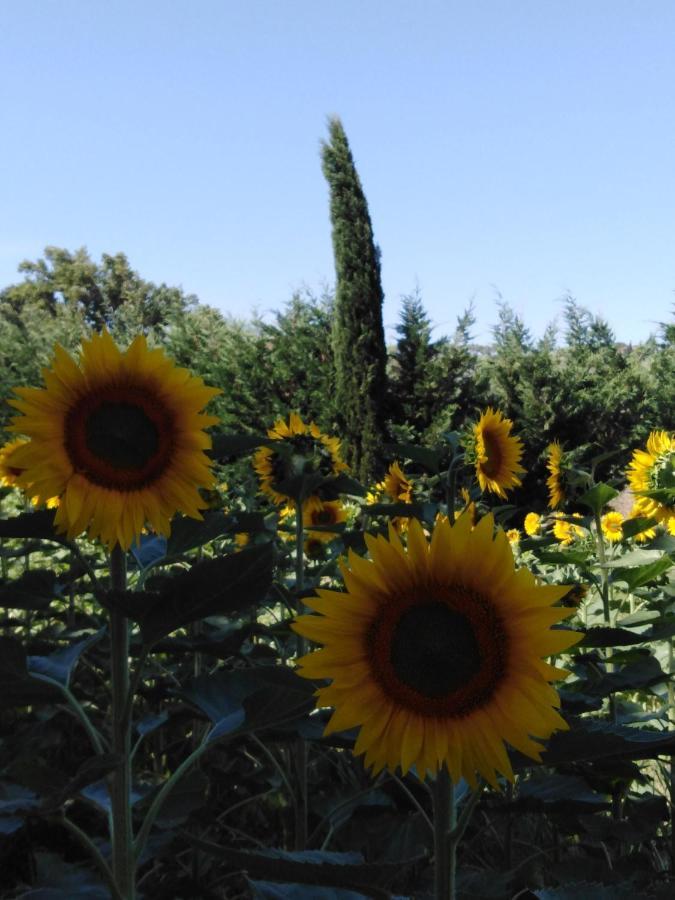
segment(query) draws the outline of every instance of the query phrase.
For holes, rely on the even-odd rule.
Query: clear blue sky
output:
[[[94,257],[123,250],[144,278],[175,284],[235,316],[277,309],[303,283],[316,291],[334,279],[327,188],[320,169],[319,148],[329,113],[342,117],[366,193],[382,258],[386,327],[394,328],[402,295],[418,285],[439,334],[453,329],[456,316],[473,296],[478,318],[477,337],[487,340],[496,316],[496,290],[521,314],[536,336],[561,310],[559,299],[566,291],[611,322],[620,340],[641,340],[672,315],[675,282],[675,5],[669,0],[512,0],[423,0],[235,0],[20,0],[0,7],[0,286],[16,281],[19,261],[39,256],[45,245],[87,246]]]

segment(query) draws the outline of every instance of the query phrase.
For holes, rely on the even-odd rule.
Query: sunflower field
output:
[[[138,336],[120,347],[105,328],[93,332],[72,355],[58,344],[38,386],[13,385],[6,428],[11,437],[0,451],[0,897],[40,900],[172,900],[176,898],[288,900],[511,898],[549,900],[671,899],[675,894],[675,716],[672,678],[675,626],[675,433],[654,427],[642,443],[595,452],[591,446],[552,439],[543,452],[539,502],[520,502],[529,450],[516,414],[487,403],[460,428],[384,445],[381,480],[362,484],[348,468],[342,438],[291,407],[276,419],[239,432],[218,422],[218,387],[174,362],[163,349]]]

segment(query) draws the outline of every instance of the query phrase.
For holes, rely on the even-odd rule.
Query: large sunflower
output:
[[[471,454],[474,458],[476,474],[481,490],[495,493],[502,498],[506,498],[506,490],[515,488],[521,484],[520,476],[525,472],[520,465],[523,449],[521,440],[511,435],[512,421],[504,417],[500,411],[494,411],[489,406],[474,427],[471,439]]]
[[[563,504],[566,498],[562,477],[562,467],[563,451],[559,441],[553,441],[547,448],[547,466],[549,473],[547,480],[547,484],[549,493],[549,504],[550,508],[555,509]]]
[[[51,369],[44,369],[45,388],[16,388],[17,399],[8,401],[22,414],[13,418],[12,430],[26,435],[31,439],[13,452],[12,462],[23,470],[16,483],[44,502],[55,495],[61,498],[55,520],[57,529],[72,538],[84,531],[111,548],[117,543],[127,550],[147,523],[158,533],[169,535],[171,517],[179,510],[194,518],[201,518],[199,510],[206,506],[197,488],[212,488],[215,480],[204,452],[212,443],[203,428],[216,423],[218,418],[199,412],[219,390],[205,386],[202,380],[175,366],[161,349],[148,349],[144,336],[137,337],[124,353],[117,348],[108,331],[83,341],[79,365],[57,344]]]
[[[568,728],[556,710],[560,700],[548,682],[570,674],[541,659],[565,650],[582,638],[580,634],[549,628],[574,611],[550,606],[568,592],[569,586],[543,586],[524,568],[516,570],[508,539],[488,514],[472,529],[470,515],[461,515],[452,527],[444,516],[437,521],[429,543],[418,520],[411,520],[407,552],[392,527],[388,539],[366,535],[371,561],[350,552],[343,573],[347,592],[318,589],[318,596],[304,601],[321,616],[301,615],[292,626],[299,633],[325,646],[299,659],[300,674],[311,679],[332,679],[332,685],[318,689],[318,705],[335,707],[325,733],[361,727],[353,752],[365,755],[365,764],[377,772],[386,767],[393,772],[399,764],[404,774],[414,764],[420,777],[446,764],[455,784],[463,776],[474,786],[476,770],[494,785],[497,771],[514,778],[504,743],[539,761],[543,747],[532,738],[547,739],[554,730]]]
[[[675,532],[675,436],[665,431],[654,431],[649,436],[645,450],[635,449],[627,473],[627,477],[631,490],[639,497],[640,515],[652,518],[661,523],[671,532]],[[647,491],[653,496],[645,496]]]
[[[280,418],[268,432],[268,437],[273,441],[284,442],[279,451],[267,446],[260,447],[253,456],[253,466],[259,478],[261,492],[269,496],[275,505],[287,504],[295,509],[295,500],[282,490],[283,483],[293,477],[317,473],[327,477],[346,471],[349,467],[341,460],[339,439],[324,434],[314,422],[305,423],[297,413],[290,413],[288,424]],[[319,496],[311,496],[302,505],[312,508],[321,504]]]

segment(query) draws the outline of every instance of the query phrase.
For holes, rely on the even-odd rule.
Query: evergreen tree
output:
[[[380,252],[373,239],[373,231],[367,204],[342,123],[337,117],[329,120],[329,141],[322,144],[322,168],[330,189],[330,210],[336,273],[336,289],[333,332],[335,367],[335,391],[338,426],[345,444],[348,460],[357,476],[366,481],[381,471],[381,450],[386,430],[386,349],[382,319],[383,294],[380,275]]]
[[[438,394],[434,392],[434,361],[443,342],[432,342],[431,337],[432,326],[424,307],[417,287],[414,293],[403,297],[400,321],[396,328],[399,337],[393,359],[392,390],[395,419],[397,423],[410,425],[418,436],[431,425]]]

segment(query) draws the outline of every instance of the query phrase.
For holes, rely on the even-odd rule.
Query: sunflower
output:
[[[649,436],[645,450],[635,450],[627,472],[628,481],[631,489],[639,498],[642,515],[650,517],[663,524],[671,533],[675,533],[675,436],[665,431],[653,431]],[[645,496],[646,492],[650,492],[653,496]]]
[[[524,530],[528,536],[535,536],[541,533],[542,525],[542,516],[534,512],[529,512],[524,519]]]
[[[411,482],[402,470],[398,462],[396,461],[390,465],[382,484],[384,490],[394,502],[398,502],[412,503],[413,497],[413,486]]]
[[[407,551],[392,527],[388,539],[365,534],[371,561],[350,552],[342,570],[347,592],[320,589],[304,602],[321,615],[300,615],[292,626],[298,633],[323,644],[322,648],[297,660],[301,675],[311,679],[332,679],[332,685],[319,688],[317,705],[335,707],[325,733],[360,727],[354,751],[377,773],[386,766],[392,773],[399,764],[404,774],[414,765],[420,778],[446,764],[455,784],[463,776],[474,786],[476,770],[494,785],[497,771],[514,779],[504,743],[539,761],[542,748],[532,737],[544,739],[567,724],[553,708],[559,706],[559,698],[548,682],[570,674],[541,659],[563,651],[581,639],[581,634],[549,628],[574,612],[550,606],[569,590],[568,586],[542,586],[524,567],[516,571],[509,541],[501,529],[495,535],[493,517],[487,514],[472,531],[470,515],[461,515],[452,527],[444,517],[436,523],[429,543],[417,519],[410,522]]]
[[[502,498],[506,498],[506,490],[515,488],[521,484],[520,475],[524,474],[520,461],[523,451],[522,441],[510,434],[513,424],[511,420],[503,417],[501,412],[488,407],[474,427],[469,442],[470,456],[474,461],[477,478],[482,491],[490,490]]]
[[[621,513],[617,511],[610,511],[601,517],[601,525],[602,531],[607,540],[613,543],[623,539],[623,535],[622,526],[624,519]]]
[[[289,479],[303,475],[320,474],[326,477],[348,470],[348,466],[341,460],[339,439],[322,433],[314,422],[305,423],[297,413],[290,413],[288,423],[280,418],[268,432],[268,437],[273,441],[283,442],[279,451],[267,446],[260,447],[253,456],[253,466],[259,478],[261,492],[267,495],[275,505],[287,504],[295,509],[295,500],[281,490],[282,483]],[[321,503],[319,496],[311,496],[304,501],[303,506],[315,507]]]
[[[564,607],[575,608],[579,607],[586,597],[589,589],[588,585],[576,582],[569,589],[560,601]]]
[[[460,513],[461,514],[467,513],[471,517],[472,525],[475,525],[477,520],[477,511],[475,502],[471,500],[470,492],[464,487],[462,487],[460,493],[464,505]]]
[[[550,473],[547,480],[547,484],[549,492],[549,505],[551,509],[555,509],[563,504],[566,498],[562,478],[562,467],[563,451],[559,441],[553,441],[547,448],[547,467]]]
[[[250,540],[250,534],[246,532],[237,532],[234,537],[237,552],[245,547],[249,544]]]
[[[305,508],[303,512],[303,524],[307,531],[307,538],[325,542],[333,540],[339,532],[326,530],[316,531],[311,529],[314,525],[327,528],[332,525],[336,525],[346,521],[347,513],[339,501],[325,501],[311,508]]]
[[[584,529],[562,518],[562,513],[553,513],[554,517],[553,533],[557,540],[564,546],[571,544],[574,539],[584,537]],[[579,513],[573,513],[572,518],[582,518]]]
[[[148,523],[158,534],[169,535],[171,518],[179,509],[192,518],[201,518],[199,510],[206,506],[197,488],[212,488],[215,480],[204,452],[212,444],[204,428],[218,422],[217,418],[199,412],[218,391],[184,369],[176,367],[161,349],[148,349],[144,336],[137,337],[125,352],[120,351],[106,330],[83,341],[79,366],[57,343],[51,369],[44,369],[45,388],[16,388],[17,399],[8,401],[22,414],[14,417],[11,430],[28,436],[30,440],[13,452],[12,463],[24,470],[16,479],[19,486],[33,494],[41,504],[58,495],[61,499],[55,518],[56,529],[71,538],[85,531],[111,548],[118,543],[126,551]]]
[[[14,451],[27,443],[26,439],[19,438],[6,443],[0,450],[0,486],[7,487],[13,487],[17,485],[17,478],[23,473],[24,469],[13,464],[13,459]]]
[[[18,487],[18,477],[24,472],[24,468],[15,465],[15,451],[29,442],[24,438],[19,438],[5,444],[0,450],[0,486],[7,487]],[[45,504],[48,509],[52,509],[58,507],[59,503],[59,498],[55,496],[47,499]],[[39,505],[39,497],[31,497],[30,502],[35,506]]]
[[[515,528],[506,531],[506,535],[509,542],[511,546],[517,546],[520,541],[520,533],[519,529]]]

